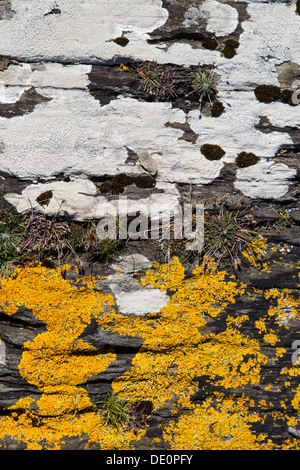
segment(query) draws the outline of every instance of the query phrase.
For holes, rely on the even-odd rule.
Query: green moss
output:
[[[223,54],[226,58],[230,58],[234,57],[235,54],[236,56],[236,50],[239,46],[239,42],[233,39],[227,39],[224,44]]]
[[[214,38],[205,38],[202,42],[202,44],[203,48],[211,50],[215,50],[218,46],[218,41]]]
[[[224,107],[223,103],[219,101],[215,101],[212,106],[211,109],[211,115],[212,117],[216,117],[220,116],[223,112],[225,108]]]
[[[113,180],[109,181],[107,181],[101,184],[99,189],[101,193],[118,194],[123,193],[124,189],[124,186],[121,184]]]
[[[132,183],[134,179],[133,177],[128,175],[124,173],[123,173],[116,175],[113,179],[113,181],[124,186],[132,184]]]
[[[282,93],[279,87],[272,85],[260,85],[255,88],[254,92],[256,97],[260,102],[269,103],[275,101],[280,101],[282,98]]]
[[[151,188],[155,186],[156,182],[154,178],[149,175],[145,175],[131,176],[124,173],[114,176],[110,181],[106,181],[101,184],[99,188],[101,193],[118,194],[122,193],[124,191],[124,187],[133,184],[140,188]]]
[[[119,45],[119,46],[124,47],[128,44],[129,40],[125,37],[118,37],[114,39],[114,42]]]
[[[243,151],[239,153],[235,161],[237,166],[240,168],[243,168],[251,166],[255,164],[259,161],[259,157],[258,157],[253,153],[248,153]]]
[[[149,175],[143,175],[136,177],[134,182],[138,188],[151,188],[155,186],[156,184],[156,182],[154,178]]]
[[[40,205],[45,206],[43,205],[48,205],[53,195],[53,192],[51,190],[41,193],[36,199],[36,203],[37,201]]]
[[[291,106],[295,106],[296,104],[292,102],[292,97],[294,93],[294,90],[283,89],[281,93],[282,99],[283,102],[289,104]]]
[[[254,92],[257,99],[262,102],[269,103],[276,101],[281,101],[290,105],[291,106],[295,105],[292,100],[292,96],[295,91],[287,89],[281,90],[279,86],[269,85],[260,85],[255,88]]]
[[[216,160],[220,160],[225,154],[225,152],[220,146],[211,144],[203,144],[200,150],[203,155],[209,160],[211,161]]]

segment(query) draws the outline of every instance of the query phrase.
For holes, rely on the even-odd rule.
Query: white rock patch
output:
[[[144,287],[136,280],[131,276],[131,271],[117,272],[114,274],[107,276],[107,281],[115,299],[118,309],[122,314],[137,315],[145,315],[149,313],[159,312],[161,308],[166,305],[170,298],[165,292],[148,286]],[[150,267],[151,263],[147,258],[136,260],[138,265]],[[129,263],[129,256],[123,262],[123,266]],[[135,273],[139,270],[137,265]],[[132,267],[136,266],[133,262]],[[117,268],[122,267],[118,264]],[[135,256],[141,256],[136,254]]]
[[[120,279],[115,281],[117,283],[111,282],[110,287],[112,291],[119,310],[121,314],[144,315],[150,313],[157,312],[169,302],[169,297],[166,293],[156,289],[144,287],[133,291],[127,291],[122,290],[122,286],[119,285]],[[126,282],[127,288],[131,287],[128,279],[126,277]],[[109,276],[107,280],[112,280]]]
[[[238,13],[236,9],[227,4],[220,3],[215,0],[207,0],[198,7],[200,8],[193,7],[189,8],[185,14],[185,19],[183,23],[186,26],[195,26],[202,22],[200,20],[206,19],[207,23],[206,30],[213,33],[218,37],[232,33],[238,25]]]
[[[237,180],[235,181],[234,186],[248,196],[253,198],[272,199],[278,199],[284,196],[288,189],[289,183],[289,179],[293,177],[296,173],[296,171],[288,168],[285,164],[276,164],[264,161],[261,161],[254,165],[237,171]]]
[[[54,6],[49,0],[31,0],[27,2],[20,0],[13,0],[13,9],[15,13],[9,21],[0,21],[0,35],[6,40],[0,42],[0,54],[31,59],[65,61],[93,61],[96,57],[107,61],[119,53],[123,54],[123,48],[114,43],[113,39],[122,35],[123,31],[134,31],[139,41],[145,41],[147,33],[152,31],[165,23],[168,17],[168,11],[162,7],[162,0],[127,0],[121,2],[117,0],[102,1],[94,0],[65,0],[56,4],[62,12],[58,14],[48,14]]]
[[[272,124],[282,127],[299,125],[299,108],[280,103],[263,104],[255,100],[254,87],[261,83],[279,85],[276,66],[288,61],[300,64],[300,17],[295,12],[295,5],[288,6],[284,3],[248,2],[247,8],[250,18],[243,21],[237,54],[230,60],[222,56],[219,51],[211,51],[176,42],[164,50],[163,45],[147,44],[148,33],[163,25],[169,15],[160,0],[127,0],[121,4],[115,0],[100,2],[93,0],[55,2],[47,0],[33,0],[29,2],[14,0],[12,6],[15,12],[11,19],[0,21],[1,44],[0,54],[37,60],[59,60],[76,61],[113,60],[124,55],[141,60],[155,60],[187,65],[215,62],[218,76],[219,97],[225,106],[225,113],[216,119],[203,116],[199,119],[199,111],[193,111],[186,116],[183,111],[171,107],[170,103],[148,103],[122,97],[104,106],[91,96],[88,90],[90,65],[63,65],[50,63],[11,65],[0,74],[0,102],[14,104],[32,85],[38,93],[52,99],[37,105],[31,113],[7,119],[0,117],[1,135],[0,167],[3,172],[27,179],[53,178],[61,172],[79,180],[89,177],[124,172],[139,172],[138,165],[127,164],[127,147],[137,153],[145,151],[154,156],[158,174],[157,181],[162,184],[181,182],[201,185],[210,183],[219,176],[225,161],[232,163],[240,151],[254,152],[262,160],[257,167],[238,170],[236,185],[244,194],[260,197],[262,193],[275,194],[274,187],[282,188],[276,194],[282,194],[288,190],[288,180],[295,173],[285,165],[277,166],[274,160],[279,147],[294,145],[287,132],[264,133],[255,128],[261,116],[266,116]],[[205,22],[209,31],[222,36],[234,31],[237,25],[237,9],[221,1],[207,0],[198,7],[191,7],[183,21]],[[219,144],[227,154],[219,161],[209,162],[199,151],[203,143]],[[182,130],[166,126],[167,122],[185,123],[186,119],[194,132],[199,136],[195,144],[179,139],[183,134]],[[125,49],[112,41],[124,31],[130,40]],[[59,7],[61,14],[48,14],[53,7]],[[89,204],[84,200],[83,207],[88,208]],[[92,203],[93,213],[97,204]],[[259,165],[263,168],[260,176]]]
[[[70,182],[60,181],[55,181],[47,183],[32,184],[23,190],[21,194],[14,194],[12,193],[5,195],[5,199],[17,207],[18,212],[23,212],[28,211],[32,208],[50,215],[54,215],[58,213],[62,214],[66,212],[77,220],[84,220],[92,218],[99,219],[109,216],[118,217],[124,215],[141,213],[143,215],[150,216],[154,219],[159,218],[161,213],[169,217],[180,213],[179,193],[175,186],[171,184],[158,183],[156,187],[163,192],[154,193],[147,197],[136,200],[130,199],[122,195],[114,200],[108,201],[105,196],[97,195],[97,189],[93,182],[86,179],[78,179]],[[53,196],[50,200],[48,205],[41,206],[35,199],[45,191],[52,191]]]

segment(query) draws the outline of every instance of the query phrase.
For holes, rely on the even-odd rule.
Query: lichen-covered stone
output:
[[[116,450],[299,449],[299,365],[293,362],[299,329],[299,109],[297,104],[300,72],[299,2],[188,0],[127,0],[123,2],[88,0],[60,2],[9,0],[0,6],[0,122],[0,179],[4,210],[14,204],[19,212],[46,214],[49,224],[62,216],[83,230],[80,223],[96,223],[108,216],[136,214],[172,217],[172,227],[177,228],[184,204],[204,203],[213,218],[226,198],[226,217],[235,205],[249,210],[264,233],[255,243],[239,246],[240,261],[224,256],[203,262],[203,254],[187,252],[181,239],[125,239],[119,254],[108,261],[72,251],[70,265],[62,266],[52,253],[39,265],[33,247],[18,246],[20,260],[26,247],[30,256],[8,279],[0,277],[0,445],[2,449],[111,449]],[[174,97],[159,102],[151,101],[140,88],[137,66],[153,60],[174,74]],[[218,92],[211,105],[188,93],[194,72],[208,70],[213,65]],[[131,410],[121,429],[106,423],[99,404],[109,394],[119,399]],[[88,233],[85,246],[91,243],[95,232]],[[217,239],[214,251],[223,247]]]

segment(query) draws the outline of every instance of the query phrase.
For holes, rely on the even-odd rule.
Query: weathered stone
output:
[[[139,161],[143,169],[150,173],[151,176],[156,176],[158,170],[157,165],[155,161],[151,155],[147,151],[143,151],[143,152],[138,153]]]
[[[241,271],[234,271],[228,256],[220,267],[244,282],[248,289],[236,302],[223,305],[220,315],[209,317],[199,329],[202,339],[191,346],[196,356],[188,355],[180,371],[177,360],[186,349],[180,337],[198,305],[192,303],[174,337],[170,336],[173,325],[164,323],[168,317],[168,303],[176,298],[174,314],[180,314],[182,296],[173,297],[176,287],[164,290],[139,283],[156,256],[170,267],[169,252],[158,239],[125,240],[127,251],[104,265],[81,256],[81,270],[101,277],[95,281],[95,291],[113,295],[115,315],[105,329],[93,318],[78,339],[95,348],[92,352],[84,349],[69,353],[72,359],[105,355],[113,350],[115,357],[101,373],[88,376],[82,387],[95,406],[116,388],[137,385],[143,393],[148,390],[148,427],[143,437],[133,442],[134,449],[170,449],[163,433],[173,418],[179,423],[186,413],[192,415],[193,409],[177,406],[175,396],[153,411],[152,404],[169,385],[151,388],[155,380],[186,380],[186,388],[192,373],[198,390],[190,399],[196,408],[219,392],[226,398],[246,396],[252,403],[251,414],[263,419],[251,427],[281,447],[299,439],[299,403],[294,399],[300,383],[296,368],[289,374],[299,335],[299,316],[291,299],[298,300],[299,286],[299,111],[297,89],[300,76],[299,2],[266,1],[178,0],[99,1],[91,0],[56,2],[15,0],[0,3],[0,121],[0,183],[4,210],[12,204],[21,212],[38,211],[50,217],[64,215],[78,222],[128,215],[180,217],[183,203],[204,203],[205,209],[217,213],[225,195],[228,209],[251,204],[251,213],[260,225],[271,226],[262,233],[268,238],[268,251],[263,258],[261,268],[255,268],[243,259]],[[0,405],[2,416],[14,416],[9,408],[25,397],[34,399],[25,417],[32,420],[32,430],[39,427],[37,402],[42,396],[42,390],[22,377],[20,364],[26,349],[48,328],[29,308],[21,305],[13,315],[0,312]],[[240,348],[231,342],[230,334],[223,343],[217,335],[231,323],[237,327],[240,320],[243,325],[239,331],[246,337],[245,348],[255,339],[266,362],[261,365],[260,381],[228,387],[217,385],[218,377],[196,376],[189,361],[194,360],[194,367],[201,369],[212,341],[211,358],[222,344],[224,357],[216,359],[216,368],[227,360],[225,352],[229,344],[232,348],[227,373],[232,371]],[[153,59],[175,74],[174,85],[177,94],[168,100],[157,101],[143,92],[136,67]],[[198,70],[209,69],[211,64],[218,91],[212,107],[207,99],[199,108],[199,96],[192,92],[191,81]],[[172,240],[173,247],[183,261],[188,282],[198,261]],[[87,435],[64,437],[64,449],[84,449],[90,444]],[[277,100],[258,101],[255,95],[257,87],[266,85],[278,91]],[[292,290],[291,297],[281,305],[282,318],[275,320],[276,304],[270,293],[287,294],[286,288]],[[222,150],[217,159],[207,159],[199,150],[208,144]],[[8,436],[2,448],[23,450],[27,445]],[[257,351],[244,355],[240,368],[249,366]],[[133,334],[121,334],[123,323],[132,327]],[[64,273],[67,282],[76,280],[78,273]],[[75,409],[71,412],[78,417],[89,411]],[[221,443],[229,443],[235,438],[228,434]],[[286,211],[287,220],[280,219],[280,211]],[[52,259],[43,262],[56,265],[58,260]],[[169,366],[161,376],[164,360]],[[160,349],[159,340],[168,346]],[[140,371],[149,374],[146,381]],[[75,255],[71,265],[79,262]],[[106,305],[103,315],[111,310]],[[205,411],[208,418],[212,408]]]

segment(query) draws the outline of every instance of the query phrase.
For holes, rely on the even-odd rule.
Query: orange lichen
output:
[[[28,449],[60,449],[69,437],[85,438],[88,445],[98,444],[103,449],[130,449],[135,441],[145,434],[146,428],[142,429],[136,434],[126,427],[120,430],[104,421],[83,386],[87,379],[104,371],[117,357],[113,350],[99,350],[79,337],[94,318],[99,328],[123,335],[138,336],[144,341],[132,361],[132,368],[112,381],[112,389],[117,396],[129,402],[151,400],[154,411],[165,405],[171,405],[174,416],[183,405],[191,410],[180,417],[176,425],[173,421],[164,431],[164,439],[172,449],[265,449],[273,447],[264,435],[259,435],[252,430],[251,424],[260,418],[250,410],[255,404],[248,400],[216,394],[199,405],[190,399],[198,389],[197,378],[202,377],[211,385],[225,389],[236,388],[242,389],[247,385],[262,382],[262,368],[269,360],[261,350],[262,341],[272,346],[279,341],[269,322],[280,325],[297,316],[298,299],[292,296],[292,291],[269,289],[264,296],[273,303],[265,315],[254,321],[255,333],[262,335],[260,340],[243,333],[243,328],[251,332],[251,315],[227,314],[226,308],[234,305],[239,298],[245,294],[247,286],[219,270],[212,259],[206,258],[204,264],[195,267],[191,276],[187,278],[179,259],[175,258],[164,265],[154,264],[141,281],[141,285],[174,292],[169,301],[160,311],[141,316],[117,314],[113,308],[113,298],[99,291],[100,281],[92,276],[82,277],[72,282],[61,276],[71,268],[51,270],[41,266],[18,268],[13,278],[1,279],[0,290],[0,306],[6,314],[13,315],[22,306],[27,307],[45,326],[45,330],[30,341],[25,342],[19,368],[22,377],[42,392],[40,398],[24,397],[17,401],[0,420],[0,439],[5,440],[5,435],[26,444]],[[290,377],[300,376],[299,367],[295,365],[281,370]],[[291,402],[296,411],[300,409],[300,386]],[[277,358],[281,358],[285,351],[280,345],[274,349]],[[271,385],[264,381],[265,390],[272,390]],[[270,407],[274,404],[260,403],[261,407]],[[209,329],[213,318],[214,330]],[[264,292],[253,289],[256,295]]]
[[[119,436],[117,430],[106,428],[97,413],[89,411],[83,415],[75,417],[74,413],[83,410],[89,410],[94,408],[86,390],[79,386],[85,382],[87,378],[104,371],[116,357],[114,351],[99,351],[79,337],[93,317],[97,318],[103,314],[103,303],[110,306],[114,303],[111,296],[94,291],[94,278],[82,278],[85,288],[79,288],[62,278],[60,269],[52,270],[39,266],[33,268],[17,269],[15,278],[2,279],[0,291],[0,304],[5,313],[10,315],[16,312],[19,306],[23,305],[32,310],[33,314],[46,325],[47,331],[36,336],[33,341],[25,342],[19,369],[21,376],[42,391],[41,398],[36,401],[30,398],[20,399],[10,410],[19,409],[20,413],[1,419],[0,438],[8,435],[19,441],[27,443],[29,449],[41,448],[40,441],[47,440],[46,448],[56,448],[62,445],[64,436],[79,436],[85,432],[92,437],[93,442],[100,443],[103,448],[107,448],[111,445],[125,447],[134,436],[133,432],[124,432],[123,438]],[[34,422],[40,423],[37,427]]]
[[[249,261],[251,265],[255,267],[259,267],[261,262],[261,260],[264,256],[266,252],[267,248],[267,239],[263,238],[252,239],[251,243],[245,243],[244,249],[241,252],[244,257]]]
[[[184,415],[179,418],[178,423],[172,422],[168,425],[164,432],[164,440],[169,443],[172,450],[247,450],[270,449],[271,445],[267,443],[265,435],[257,435],[251,431],[251,423],[259,421],[259,416],[250,413],[243,400],[218,395],[216,397],[205,399],[202,405],[196,405],[193,411]]]
[[[281,325],[299,316],[299,297],[295,298],[291,295],[293,291],[290,289],[284,289],[280,291],[274,288],[266,291],[265,296],[266,299],[272,299],[277,301],[277,305],[271,306],[268,311],[268,315],[275,318],[277,324]]]
[[[176,258],[164,266],[154,266],[142,281],[143,285],[151,285],[164,290],[171,286],[177,289],[168,304],[160,310],[159,315],[155,314],[142,317],[121,316],[114,314],[109,314],[101,319],[110,328],[122,335],[140,335],[144,340],[143,344],[133,360],[133,368],[113,382],[114,391],[124,397],[133,397],[145,399],[151,394],[154,407],[156,409],[177,398],[177,403],[191,405],[188,397],[197,390],[196,376],[207,375],[225,388],[259,382],[261,364],[266,364],[267,358],[262,354],[257,340],[246,337],[231,325],[224,331],[217,334],[200,332],[211,318],[219,316],[228,304],[234,304],[237,296],[244,294],[245,285],[225,279],[227,272],[217,270],[215,263],[210,259],[206,265],[195,267],[192,278],[184,279],[182,268]],[[240,321],[232,322],[237,326],[247,319],[243,316]]]

